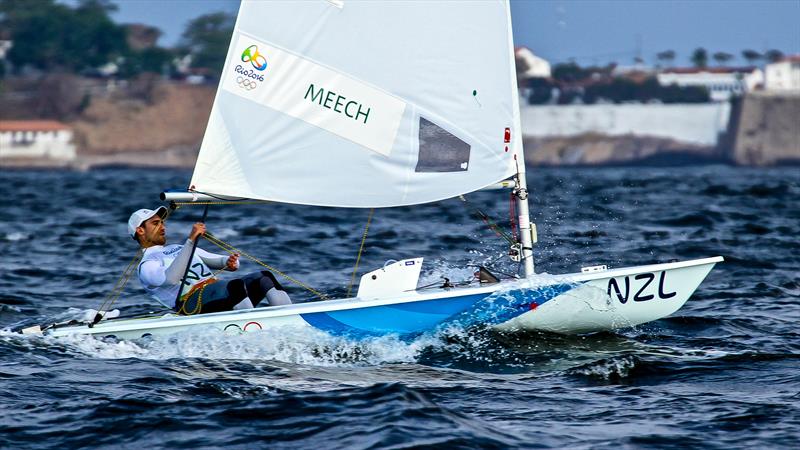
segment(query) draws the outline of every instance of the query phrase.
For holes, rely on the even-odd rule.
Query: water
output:
[[[691,168],[552,169],[532,171],[533,213],[541,239],[535,251],[538,272],[571,273],[586,265],[607,264],[613,267],[721,255],[727,260],[716,267],[685,307],[673,317],[615,333],[570,337],[534,333],[506,336],[479,329],[447,328],[406,342],[392,337],[362,341],[284,330],[233,336],[200,332],[133,342],[25,337],[0,332],[0,448],[396,448],[419,447],[486,448],[797,448],[800,443],[800,285],[797,274],[800,269],[800,171],[793,169],[749,169],[712,166]],[[125,234],[127,217],[135,208],[155,206],[161,188],[186,186],[188,171],[100,170],[91,172],[3,171],[0,175],[0,253],[0,329],[73,318],[100,304],[134,254],[136,245]],[[368,211],[276,205],[213,206],[207,226],[218,236],[334,296],[345,293]],[[469,278],[471,263],[491,264],[497,272],[515,272],[518,266],[503,258],[504,244],[456,200],[416,207],[376,211],[361,271],[381,266],[386,259],[426,256],[422,283]],[[507,226],[509,205],[506,193],[486,192],[469,196],[470,202]],[[134,279],[117,305],[124,315],[155,310]],[[188,206],[176,212],[167,228],[171,243],[182,239],[202,209]],[[311,299],[301,288],[291,287],[295,299]]]

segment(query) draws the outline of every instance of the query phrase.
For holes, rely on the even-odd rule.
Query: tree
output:
[[[119,57],[126,53],[128,49],[124,28],[114,23],[109,16],[117,7],[106,0],[82,0],[74,12],[74,27],[70,32],[70,36],[65,36],[64,51],[73,61],[79,61],[74,68],[83,69],[98,67]]]
[[[118,11],[118,7],[110,0],[79,0],[79,4],[77,8],[77,12],[82,13],[99,13],[105,15]]]
[[[746,49],[741,52],[743,57],[747,61],[749,65],[753,65],[764,57],[758,52],[750,49]]]
[[[125,55],[124,60],[120,67],[119,75],[124,78],[134,78],[143,73],[150,73],[161,74],[167,76],[171,75],[172,69],[171,62],[175,55],[169,50],[157,47],[153,47],[138,51],[132,51]]]
[[[728,62],[735,57],[731,54],[724,52],[715,52],[713,55],[714,60],[716,61],[718,65],[722,65],[723,67]]]
[[[667,65],[671,65],[674,60],[676,56],[676,55],[675,51],[671,50],[667,50],[665,51],[659,52],[656,56],[659,61],[659,62],[664,63]]]
[[[557,87],[550,80],[543,78],[533,78],[528,81],[528,86],[530,89],[530,94],[528,98],[529,104],[545,104],[549,102],[553,95],[553,90]]]
[[[765,52],[765,57],[768,61],[773,63],[783,59],[784,55],[784,53],[779,50],[775,49],[772,49]]]
[[[700,47],[695,49],[691,57],[691,60],[695,67],[699,68],[703,68],[707,67],[708,57],[707,52],[704,48]]]
[[[71,10],[65,5],[57,4],[52,0],[45,0],[33,2],[27,2],[20,0],[5,0],[0,3],[0,13],[2,13],[2,28],[8,30],[13,44],[7,55],[8,60],[16,67],[28,65],[43,69],[47,69],[61,64],[60,37],[66,33],[65,25],[71,21]],[[48,30],[42,34],[41,30]]]
[[[610,65],[605,67],[590,66],[584,68],[573,62],[557,64],[553,67],[552,74],[552,78],[565,82],[575,82],[598,76],[606,75],[613,71],[614,65]]]
[[[73,70],[81,70],[101,65],[124,53],[127,48],[123,29],[115,24],[108,15],[116,7],[107,0],[83,0],[73,9],[66,5],[50,0],[27,1],[23,0],[0,0],[0,14],[3,28],[9,30],[14,44],[9,51],[8,59],[16,68],[27,65],[44,70],[63,68]]]
[[[207,68],[218,78],[220,74],[224,63],[236,18],[229,14],[222,11],[201,16],[191,21],[182,35],[183,44],[193,56],[191,66],[197,68]]]

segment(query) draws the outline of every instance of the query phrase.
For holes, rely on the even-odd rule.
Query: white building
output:
[[[765,65],[765,77],[764,88],[768,91],[800,91],[800,55],[791,55],[777,62]]]
[[[65,161],[74,159],[76,155],[75,147],[72,143],[73,131],[62,122],[42,120],[32,120],[30,121],[0,121],[0,159],[25,158],[45,158]]]
[[[646,136],[672,140],[683,143],[704,146],[713,146],[717,144],[720,134],[726,131],[730,116],[731,106],[729,102],[715,102],[711,103],[679,104],[636,104],[549,105],[521,106],[522,134],[526,137],[546,138],[551,137],[567,137],[591,134],[597,134],[609,136]]]
[[[727,101],[733,96],[739,96],[764,84],[764,72],[760,69],[754,67],[738,68],[717,67],[713,68],[676,68],[666,69],[657,75],[658,82],[663,86],[675,84],[682,87],[696,86],[706,88],[709,92],[712,101]]]
[[[549,78],[551,75],[551,64],[544,59],[534,55],[532,51],[526,47],[517,47],[515,50],[515,60],[518,79],[518,82],[533,78]]]

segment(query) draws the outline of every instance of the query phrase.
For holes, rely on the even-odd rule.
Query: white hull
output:
[[[444,323],[457,322],[469,326],[476,325],[491,326],[506,332],[540,330],[568,334],[575,334],[614,330],[653,321],[674,313],[681,308],[721,257],[568,275],[538,276],[480,287],[407,292],[381,298],[353,298],[189,316],[168,315],[148,318],[104,320],[93,327],[82,325],[49,328],[44,333],[54,336],[85,334],[123,339],[135,339],[152,335],[166,335],[191,329],[206,328],[232,333],[259,331],[268,327],[312,327],[334,334],[343,334],[358,337],[392,334],[413,335],[433,330]]]
[[[577,334],[612,330],[634,326],[660,319],[676,312],[684,305],[717,262],[723,261],[722,256],[708,259],[618,269],[601,272],[602,278],[576,276],[583,284],[554,298],[536,309],[496,326],[500,330],[508,331],[521,330],[541,330],[564,334]]]

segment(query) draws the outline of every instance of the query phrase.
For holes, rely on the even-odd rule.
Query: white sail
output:
[[[384,207],[423,203],[448,198],[478,189],[511,176],[523,162],[509,6],[507,1],[351,1],[347,0],[271,1],[242,1],[209,122],[190,186],[203,193],[303,204],[348,207]]]

